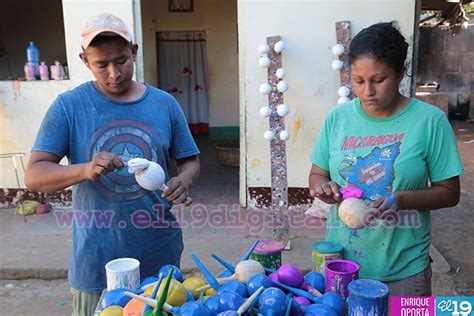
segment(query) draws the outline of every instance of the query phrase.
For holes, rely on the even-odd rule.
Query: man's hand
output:
[[[162,196],[170,201],[174,204],[179,204],[184,203],[187,207],[192,203],[192,199],[188,195],[188,191],[195,179],[199,176],[200,167],[199,160],[198,155],[176,160],[178,175],[170,179],[167,184],[168,188],[163,192]]]
[[[169,179],[167,184],[168,188],[162,193],[162,197],[166,198],[174,204],[181,204],[183,203],[188,206],[192,203],[192,199],[188,198],[188,190],[191,184],[179,176]]]
[[[107,152],[98,152],[90,162],[86,164],[85,169],[85,176],[88,180],[95,181],[101,176],[113,171],[116,169],[122,170],[125,166],[123,159],[119,156],[113,153]]]

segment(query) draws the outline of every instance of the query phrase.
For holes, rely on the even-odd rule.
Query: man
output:
[[[102,290],[107,286],[104,266],[108,261],[121,257],[132,257],[140,260],[140,273],[143,278],[156,274],[162,265],[169,264],[179,265],[183,246],[181,229],[168,224],[176,220],[169,211],[173,203],[184,203],[188,195],[188,189],[199,174],[199,152],[193,140],[182,111],[174,98],[161,90],[132,80],[138,46],[132,42],[132,37],[124,22],[116,16],[104,13],[92,18],[85,24],[81,36],[82,51],[79,56],[96,79],[58,96],[46,114],[32,149],[25,177],[25,183],[30,191],[55,192],[73,185],[73,241],[69,264],[69,279],[73,296],[74,315],[92,315]],[[178,175],[168,180],[168,189],[164,192],[147,191],[139,187],[134,178],[124,167],[127,160],[140,156],[158,163],[168,170],[170,156],[177,162]],[[58,165],[63,156],[68,156],[69,166]]]

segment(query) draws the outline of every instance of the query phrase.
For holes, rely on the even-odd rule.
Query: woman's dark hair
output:
[[[352,39],[349,49],[349,61],[352,65],[358,58],[365,56],[371,57],[390,66],[398,74],[402,74],[405,70],[405,62],[407,54],[408,44],[399,30],[396,21],[379,23],[378,23],[362,30]]]

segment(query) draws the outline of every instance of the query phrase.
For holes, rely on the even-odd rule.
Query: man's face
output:
[[[131,86],[134,69],[134,63],[136,56],[138,46],[136,44],[131,47],[125,40],[119,38],[109,42],[95,44],[87,48],[84,53],[80,53],[80,57],[93,74],[96,79],[99,90],[107,95],[114,96],[122,96],[126,94]]]

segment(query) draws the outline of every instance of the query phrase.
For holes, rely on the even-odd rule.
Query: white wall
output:
[[[290,88],[284,96],[285,102],[290,108],[290,113],[286,120],[286,128],[293,134],[287,143],[288,183],[290,187],[307,187],[307,177],[310,166],[309,156],[317,134],[327,113],[336,103],[339,84],[339,73],[332,70],[330,65],[334,57],[330,49],[336,42],[335,21],[351,20],[353,36],[363,28],[377,22],[398,20],[403,33],[411,44],[412,40],[415,8],[415,0],[363,0],[359,1],[337,0],[280,0],[276,1],[264,0],[238,0],[240,84],[241,139],[245,140],[243,146],[245,152],[241,166],[241,203],[245,203],[245,187],[270,187],[270,154],[269,143],[263,139],[263,134],[269,125],[268,120],[259,116],[258,111],[261,106],[268,104],[267,97],[258,92],[259,85],[267,80],[266,70],[259,67],[257,61],[259,56],[257,50],[259,43],[265,43],[268,36],[280,35],[287,45],[283,55],[283,66],[287,73],[287,78]],[[409,88],[409,80],[404,83],[404,89]]]
[[[209,87],[209,104],[210,126],[239,126],[238,54],[237,35],[237,0],[194,0],[194,12],[168,12],[168,0],[142,0],[142,11],[144,58],[144,68],[145,80],[156,87],[157,83],[157,62],[155,33],[161,31],[170,31],[205,30],[207,38],[208,79]]]
[[[80,33],[84,23],[90,17],[105,12],[111,13],[119,17],[133,30],[135,25],[134,14],[134,2],[140,0],[63,0],[64,21],[66,37],[66,48],[68,60],[70,65],[69,70],[72,79],[77,82],[82,82],[93,79],[92,75],[83,64],[77,55],[81,52],[80,41]]]
[[[83,82],[93,79],[92,75],[79,58],[80,49],[80,32],[84,23],[88,17],[105,12],[114,14],[120,17],[133,29],[137,26],[141,28],[139,16],[136,20],[134,16],[137,11],[137,0],[63,0],[63,7],[67,57],[68,61],[71,80],[59,81],[50,81],[18,82],[18,89],[14,88],[15,83],[11,81],[0,81],[0,153],[15,152],[22,152],[29,153],[44,115],[52,102],[58,94],[73,88]],[[0,159],[0,188],[16,188],[17,186],[12,162],[8,159]],[[23,188],[23,173],[21,171],[21,184]],[[138,37],[139,44],[142,38]]]

